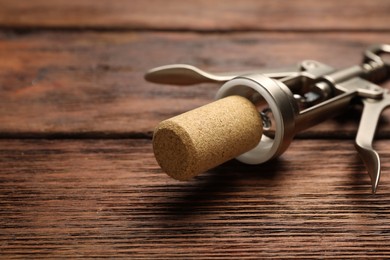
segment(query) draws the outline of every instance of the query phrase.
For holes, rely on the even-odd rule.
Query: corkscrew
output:
[[[390,64],[383,59],[383,54],[390,54],[390,45],[382,44],[371,46],[365,50],[362,64],[339,70],[315,60],[305,60],[295,65],[273,70],[259,70],[216,74],[204,71],[191,65],[178,64],[162,66],[152,69],[146,73],[145,80],[156,83],[179,85],[189,85],[201,83],[223,83],[216,95],[217,101],[161,122],[155,129],[153,137],[153,146],[156,159],[163,170],[172,177],[179,180],[187,180],[201,172],[205,171],[233,158],[248,164],[260,164],[279,156],[287,149],[296,134],[329,118],[341,113],[350,106],[360,102],[364,107],[355,142],[355,146],[366,167],[371,180],[373,194],[377,189],[381,172],[380,156],[373,148],[372,144],[379,118],[383,110],[390,105],[390,95],[388,90],[376,85],[390,78]]]

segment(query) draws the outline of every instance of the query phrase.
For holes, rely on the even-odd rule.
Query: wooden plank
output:
[[[295,257],[302,258],[320,257],[325,258],[384,258],[390,254],[390,221],[389,217],[390,185],[389,140],[381,140],[377,145],[383,159],[383,174],[377,195],[371,195],[368,177],[360,160],[356,157],[352,142],[336,140],[295,140],[289,150],[278,160],[261,166],[249,166],[236,162],[229,162],[188,182],[176,182],[161,172],[153,157],[150,140],[0,140],[0,250],[2,258],[63,258],[156,258],[162,259],[183,258],[262,258],[266,257],[283,258]]]
[[[299,61],[310,58],[341,68],[359,63],[361,59],[361,52],[369,45],[376,42],[390,43],[390,34],[372,33],[352,33],[341,35],[337,33],[316,34],[294,33],[264,33],[209,34],[203,35],[191,33],[71,33],[42,32],[24,34],[0,33],[0,95],[2,99],[0,103],[0,136],[42,136],[63,135],[112,136],[129,136],[149,134],[158,122],[212,101],[219,86],[207,84],[184,88],[152,84],[144,81],[143,74],[149,69],[156,66],[173,63],[189,63],[211,71],[252,70],[256,68],[273,68],[293,64]],[[354,136],[359,118],[359,112],[352,115],[322,124],[308,133],[321,136],[348,137]],[[380,133],[381,136],[389,136],[389,129],[390,114],[386,113]]]
[[[137,0],[128,1],[124,0],[109,1],[99,0],[63,0],[49,1],[45,0],[25,1],[16,1],[0,0],[0,26],[10,28],[95,28],[102,29],[106,28],[129,29],[191,30],[210,31],[218,30],[222,31],[241,30],[308,30],[312,31],[325,30],[351,30],[364,31],[381,30],[388,31],[390,4],[387,0],[356,0],[352,3],[346,0],[315,1],[305,0],[294,1],[272,0],[259,1],[253,0],[233,1],[217,0],[213,1],[203,0],[190,1],[166,0],[147,1]]]

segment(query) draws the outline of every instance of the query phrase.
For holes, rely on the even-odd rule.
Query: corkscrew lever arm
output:
[[[372,188],[372,192],[375,193],[379,182],[381,171],[381,167],[380,158],[377,152],[373,149],[372,144],[379,119],[381,114],[384,109],[390,106],[390,96],[387,91],[386,91],[382,99],[362,99],[364,107],[363,112],[359,126],[357,135],[355,141],[355,146],[358,152],[366,167],[371,180]]]
[[[288,77],[295,75],[302,70],[299,64],[287,67],[275,69],[270,69],[246,71],[233,72],[217,73],[208,72],[194,66],[186,64],[173,64],[169,65],[166,65],[154,68],[150,70],[145,74],[145,78],[147,81],[161,84],[168,84],[185,86],[203,83],[223,83],[241,75],[250,74],[262,74],[268,77],[276,79]]]

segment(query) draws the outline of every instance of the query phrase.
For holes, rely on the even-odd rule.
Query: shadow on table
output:
[[[289,163],[279,158],[267,163],[259,165],[249,165],[241,163],[235,160],[230,161],[218,167],[198,176],[192,181],[179,183],[179,187],[177,189],[170,187],[169,188],[176,191],[169,194],[165,201],[163,210],[165,215],[170,219],[174,216],[181,218],[191,217],[209,212],[218,210],[218,208],[224,205],[233,204],[240,200],[244,200],[249,197],[253,197],[257,190],[259,197],[276,196],[270,192],[263,192],[271,187],[277,187],[281,175],[289,170],[287,164]]]

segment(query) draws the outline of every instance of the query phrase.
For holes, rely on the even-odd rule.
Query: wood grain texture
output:
[[[151,132],[158,122],[212,101],[219,86],[206,84],[190,87],[163,86],[145,82],[143,75],[149,69],[156,66],[173,63],[189,63],[211,71],[252,70],[258,68],[273,68],[294,64],[305,59],[315,59],[338,68],[359,64],[362,58],[361,53],[369,45],[376,42],[390,42],[390,35],[379,33],[351,33],[341,35],[337,33],[316,34],[296,33],[245,33],[200,35],[193,33],[152,33],[41,32],[24,34],[0,33],[0,94],[2,98],[0,105],[0,136],[65,136],[69,135],[110,136],[134,136]],[[309,135],[354,137],[359,119],[359,113],[351,111],[353,115],[337,121],[330,121],[310,130]],[[390,124],[390,114],[386,113],[379,134],[383,136],[389,136]]]
[[[384,258],[390,254],[390,220],[389,216],[390,188],[389,140],[378,142],[378,147],[383,159],[383,175],[377,195],[371,195],[368,177],[349,140],[295,140],[289,150],[279,160],[259,166],[249,166],[232,161],[204,174],[189,182],[179,182],[171,179],[161,172],[151,152],[151,140],[0,140],[0,246],[1,258],[94,258],[162,259],[183,258],[207,259],[212,258],[298,258],[327,257],[332,258],[369,257]]]
[[[143,74],[152,67],[172,63],[189,63],[211,71],[243,70],[284,66],[306,59],[314,59],[339,68],[357,64],[361,61],[361,52],[369,45],[375,43],[390,43],[390,2],[385,0],[336,0],[324,1],[242,0],[148,1],[58,0],[12,1],[0,0],[0,259],[84,259],[88,258],[159,259],[193,259],[334,258],[384,259],[390,257],[390,163],[390,110],[384,113],[378,134],[381,139],[374,145],[381,155],[383,172],[377,195],[372,195],[368,176],[354,149],[353,140],[359,120],[359,111],[351,110],[344,115],[313,128],[301,135],[280,159],[253,167],[232,160],[188,182],[177,182],[162,173],[152,154],[151,131],[159,121],[212,101],[218,86],[204,84],[188,88],[155,85],[144,81]]]
[[[62,28],[135,29],[168,30],[224,31],[245,30],[298,30],[317,31],[322,30],[389,31],[390,19],[388,15],[390,11],[390,2],[385,0],[356,0],[352,2],[345,0],[316,1],[304,0],[293,1],[273,0],[260,1],[254,0],[235,1],[231,0],[198,0],[194,1],[166,0],[143,1],[139,0],[128,1],[124,0],[109,1],[103,0],[56,0],[52,1],[42,0],[29,1],[25,0],[12,1],[0,0],[0,26],[8,28]]]

